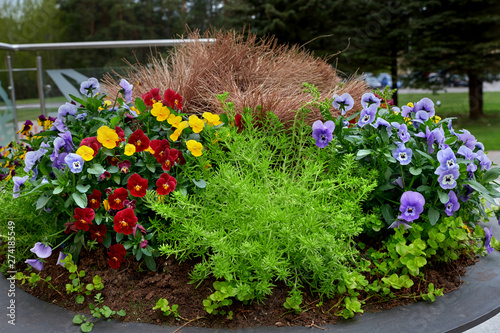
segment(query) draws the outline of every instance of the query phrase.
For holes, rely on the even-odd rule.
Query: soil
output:
[[[156,258],[157,272],[150,271],[129,255],[118,270],[111,269],[108,264],[108,258],[104,248],[89,253],[83,250],[78,263],[78,271],[83,270],[87,273],[83,280],[84,284],[91,283],[94,275],[100,275],[105,288],[100,291],[104,298],[104,304],[116,311],[123,309],[127,312],[124,321],[177,326],[191,326],[234,329],[254,326],[300,326],[317,327],[338,322],[341,318],[328,311],[338,302],[338,299],[323,299],[321,303],[318,295],[305,290],[302,306],[307,305],[302,313],[297,314],[282,307],[290,290],[285,285],[277,284],[272,295],[260,303],[256,302],[246,304],[236,301],[225,311],[233,311],[232,319],[219,315],[210,315],[204,310],[202,302],[213,292],[213,279],[208,279],[197,285],[190,280],[189,275],[197,261],[184,262],[180,263],[171,258]],[[478,261],[464,254],[460,259],[448,264],[435,262],[425,271],[425,283],[416,283],[411,289],[401,289],[396,293],[404,297],[392,300],[370,298],[364,307],[365,311],[375,312],[415,302],[415,298],[407,298],[403,296],[414,293],[427,292],[428,283],[433,283],[436,288],[444,288],[445,293],[457,289],[462,283],[461,277],[465,274],[466,267]],[[38,286],[32,289],[26,284],[21,286],[25,291],[43,300],[73,311],[90,314],[88,305],[96,291],[85,298],[84,304],[76,304],[74,294],[67,294],[65,286],[69,281],[69,272],[64,268],[56,264],[57,256],[53,254],[45,263],[41,277],[51,276],[57,291],[46,286]],[[160,310],[152,310],[159,298],[166,298],[170,305],[177,304],[179,313],[182,319],[176,319],[172,316],[164,316]],[[17,270],[22,271],[24,264],[19,264]],[[5,256],[0,255],[0,262],[5,261]]]

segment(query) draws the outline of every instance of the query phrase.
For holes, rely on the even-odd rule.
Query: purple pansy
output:
[[[83,120],[87,117],[87,113],[84,112],[84,113],[77,114],[75,118],[77,120],[81,120],[79,121]]]
[[[425,134],[424,132],[420,132],[414,135],[418,137],[424,138],[427,140],[428,150],[429,153],[433,153],[434,151],[433,145],[434,143],[434,135],[432,131],[431,132],[428,126],[426,126]]]
[[[40,148],[38,150],[34,151],[30,151],[26,153],[25,158],[25,164],[24,171],[27,173],[31,170],[41,157],[43,157],[48,150],[43,148],[46,146],[43,143]]]
[[[476,158],[480,163],[481,169],[482,171],[487,170],[489,170],[491,167],[492,163],[486,155],[482,150],[479,150],[477,153]]]
[[[132,85],[126,80],[121,78],[120,85],[123,89],[123,93],[125,98],[125,102],[129,104],[132,100],[132,95],[133,85]]]
[[[90,78],[86,81],[82,82],[80,86],[80,91],[83,95],[87,96],[91,94],[92,97],[96,95],[99,91],[99,87],[100,87],[99,83],[97,79],[92,77],[93,78]]]
[[[377,108],[379,107],[381,103],[381,99],[377,97],[372,93],[366,93],[362,95],[361,102],[362,105],[365,109],[370,107],[372,105],[376,105],[376,109]]]
[[[375,119],[377,111],[377,108],[375,104],[374,104],[369,107],[361,111],[359,120],[357,124],[361,127],[363,127],[367,124],[372,123]]]
[[[313,123],[312,127],[313,131],[312,136],[316,141],[316,145],[320,148],[325,148],[328,144],[333,138],[333,132],[335,128],[335,125],[333,121],[327,121],[323,124],[322,120],[318,120]]]
[[[477,146],[475,147],[479,149],[478,150],[484,151],[485,148],[484,147],[483,143],[482,143],[478,141],[477,141],[475,146]]]
[[[398,129],[398,136],[400,140],[404,143],[408,142],[410,137],[409,133],[408,132],[406,124],[400,124],[396,122],[392,122],[394,123],[391,123],[394,127]],[[397,126],[395,125],[396,123],[397,125]]]
[[[401,200],[401,204],[399,209],[402,214],[398,216],[398,219],[403,220],[410,222],[415,220],[419,218],[419,215],[423,212],[423,208],[425,204],[425,200],[422,194],[418,192],[408,191],[402,194]]]
[[[458,149],[457,154],[459,155],[463,155],[466,160],[473,161],[477,154],[472,151],[471,149],[466,146],[463,145]]]
[[[403,225],[406,231],[406,229],[412,228],[406,221],[400,220],[399,219],[397,220],[391,224],[388,228],[399,228],[399,226]]]
[[[24,262],[29,265],[36,270],[39,271],[43,270],[43,263],[38,259],[28,259]]]
[[[406,148],[404,144],[405,143],[400,143],[397,148],[392,151],[392,154],[395,159],[399,161],[401,165],[406,165],[410,163],[411,161],[412,155],[412,151],[410,148]]]
[[[458,135],[459,142],[460,141],[462,141],[464,144],[466,146],[472,150],[474,150],[476,145],[477,141],[473,135],[467,130],[464,129],[460,131],[462,133]]]
[[[487,250],[487,254],[489,254],[494,251],[490,244],[492,237],[492,227],[488,228],[484,227],[485,235],[485,247]]]
[[[53,160],[52,167],[55,168],[56,168],[60,170],[66,165],[64,160],[65,158],[68,154],[66,153],[61,153]]]
[[[443,189],[452,189],[456,187],[457,183],[457,179],[458,179],[460,174],[458,168],[454,168],[446,170],[439,168],[438,168],[435,173],[439,175],[438,181],[440,185]]]
[[[74,153],[70,153],[64,158],[64,162],[69,166],[71,172],[74,173],[79,173],[81,172],[83,168],[84,162],[83,158],[79,155]]]
[[[428,119],[429,121],[429,116],[427,112],[421,110],[421,111],[416,112],[415,118],[413,120],[414,124],[416,123],[420,124],[421,123],[425,123]],[[418,127],[417,125],[416,127]]]
[[[416,103],[414,108],[414,112],[423,111],[427,112],[428,114],[428,118],[432,118],[435,114],[435,112],[434,103],[428,98],[423,98],[418,102]]]
[[[332,106],[337,109],[340,110],[342,115],[345,115],[345,113],[353,108],[354,104],[354,100],[349,93],[345,93],[340,96],[339,97],[336,93],[333,97],[334,99],[332,103]]]
[[[61,137],[64,141],[64,146],[67,153],[68,151],[68,153],[74,150],[74,146],[72,138],[72,135],[70,131],[66,131],[62,133],[59,133],[59,137]]]
[[[372,126],[377,129],[381,126],[385,127],[387,131],[388,136],[391,137],[392,135],[392,127],[390,123],[382,118],[380,118],[380,117],[376,119],[375,123],[371,123],[371,127]]]
[[[399,177],[393,181],[392,184],[397,185],[401,188],[404,188],[403,180],[402,177]]]
[[[458,198],[463,202],[467,202],[470,198],[474,190],[470,185],[466,184],[462,186],[465,188],[465,192]]]
[[[20,177],[16,176],[12,177],[14,185],[13,188],[13,196],[14,198],[18,198],[20,194],[20,189],[23,184],[28,180],[29,176]]]
[[[65,267],[65,262],[62,261],[68,256],[68,255],[64,253],[61,251],[59,254],[56,264],[57,265],[61,265],[59,266]]]
[[[447,170],[451,169],[455,169],[459,167],[457,163],[456,162],[456,158],[454,153],[450,147],[447,148],[439,151],[438,150],[437,157],[438,161],[440,162],[440,166],[438,168],[435,173],[437,174],[441,174],[441,172]]]
[[[414,112],[414,108],[410,106],[406,105],[405,104],[402,108],[401,115],[406,118],[410,118],[411,117],[411,113]]]
[[[440,149],[444,149],[448,147],[449,146],[445,144],[445,133],[442,127],[437,127],[439,128],[436,128],[432,131],[435,141],[438,145],[439,150]]]
[[[52,253],[52,248],[48,245],[44,244],[40,242],[37,242],[34,247],[29,250],[34,253],[40,258],[44,259],[49,257]]]
[[[74,116],[77,112],[78,111],[76,105],[66,102],[65,104],[61,105],[58,109],[58,117],[69,116],[67,115],[72,115]]]
[[[452,216],[454,212],[455,212],[460,208],[460,204],[458,201],[458,199],[454,191],[449,191],[449,200],[445,205],[445,211],[448,216]]]
[[[51,130],[55,130],[56,129],[60,132],[64,132],[68,130],[68,129],[65,125],[63,121],[59,118],[57,118],[53,123]]]

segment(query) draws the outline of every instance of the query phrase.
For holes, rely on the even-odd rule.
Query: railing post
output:
[[[8,71],[9,81],[9,85],[8,89],[10,90],[11,100],[13,111],[13,116],[15,137],[16,143],[18,139],[18,133],[17,135],[18,127],[17,110],[16,105],[15,90],[14,85],[13,72],[11,62],[11,58],[9,54],[7,52],[6,61],[6,66]]]
[[[44,93],[43,76],[42,57],[38,54],[36,58],[37,78],[38,90],[39,98],[40,102],[41,112],[42,115],[47,116],[46,113],[45,100]]]

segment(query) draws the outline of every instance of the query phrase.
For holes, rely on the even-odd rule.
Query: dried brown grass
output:
[[[238,113],[245,107],[255,109],[261,105],[263,111],[272,111],[284,122],[294,119],[295,111],[311,98],[303,92],[303,82],[314,84],[321,93],[321,98],[331,97],[335,94],[350,93],[355,101],[359,101],[362,94],[368,90],[364,81],[354,78],[342,81],[334,69],[326,60],[315,57],[309,52],[297,46],[279,45],[274,38],[259,39],[253,34],[243,35],[232,31],[226,32],[221,31],[208,33],[202,37],[216,39],[215,43],[203,43],[199,41],[200,35],[196,32],[190,32],[187,37],[195,41],[177,47],[165,56],[152,57],[149,65],[136,63],[121,76],[115,72],[105,77],[104,88],[113,97],[119,89],[117,82],[123,77],[134,85],[134,99],[154,88],[160,88],[161,92],[169,88],[179,92],[183,98],[185,112],[191,114],[200,114],[206,111],[221,114],[222,110],[216,95],[225,92],[229,92],[229,100],[233,102]],[[307,119],[310,123],[323,117],[318,110],[312,110]],[[359,109],[360,105],[356,105],[354,109]],[[330,111],[335,114],[333,107]]]

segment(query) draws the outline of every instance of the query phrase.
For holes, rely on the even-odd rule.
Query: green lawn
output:
[[[486,150],[500,150],[500,92],[485,92],[483,104],[485,117],[482,119],[474,121],[469,119],[468,93],[464,93],[408,94],[399,94],[399,104],[404,105],[410,102],[415,102],[424,97],[428,97],[436,103],[438,101],[442,102],[440,106],[435,106],[436,114],[442,118],[451,117],[458,117],[454,122],[454,129],[467,129],[481,142],[485,145]]]

